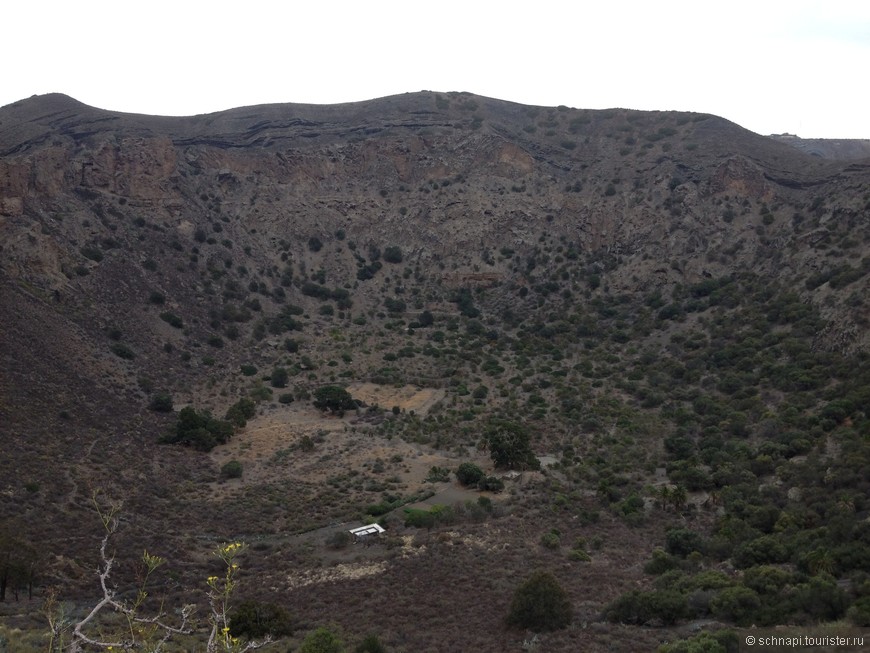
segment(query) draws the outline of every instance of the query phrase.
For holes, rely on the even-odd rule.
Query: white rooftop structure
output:
[[[378,524],[375,523],[363,526],[352,529],[349,532],[356,538],[372,535],[378,535],[386,531],[384,528]]]

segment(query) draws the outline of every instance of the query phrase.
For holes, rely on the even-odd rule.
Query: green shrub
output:
[[[376,635],[371,634],[365,637],[357,646],[354,650],[354,653],[386,653],[386,649]]]
[[[248,364],[241,364],[240,369],[241,373],[245,376],[253,376],[257,374],[258,370],[255,366]]]
[[[95,262],[101,262],[103,259],[103,255],[99,248],[95,247],[87,247],[87,246],[80,249],[80,253],[86,258]]]
[[[566,627],[572,620],[572,606],[569,596],[551,573],[540,571],[534,573],[521,584],[515,592],[507,618],[508,624],[538,632],[554,631]]]
[[[343,549],[352,543],[353,536],[346,530],[342,529],[331,534],[326,540],[326,544],[329,548],[338,550],[339,549]]]
[[[160,313],[159,317],[166,322],[171,326],[175,328],[181,329],[183,326],[183,321],[181,317],[171,312],[168,311]]]
[[[246,398],[242,398],[232,405],[226,412],[225,419],[230,422],[236,427],[241,428],[245,426],[248,420],[254,417],[256,413],[256,404],[250,399]]]
[[[403,313],[406,309],[406,303],[400,299],[387,297],[384,301],[384,305],[390,313]]]
[[[455,473],[457,478],[462,485],[469,486],[476,485],[485,475],[482,469],[469,461],[464,463],[460,464]]]
[[[713,598],[710,604],[710,609],[716,618],[731,621],[740,626],[746,626],[752,623],[761,605],[760,598],[756,592],[744,586],[735,586],[722,589],[717,596]]]
[[[479,490],[484,491],[488,491],[497,493],[502,491],[504,488],[504,482],[499,478],[495,476],[485,476],[479,480],[477,485]]]
[[[856,626],[865,628],[870,627],[870,595],[857,599],[848,610],[847,615],[848,619]]]
[[[701,535],[689,529],[683,528],[669,529],[666,536],[666,549],[668,553],[684,558],[694,551],[703,552],[703,540]]]
[[[111,345],[110,349],[114,354],[123,359],[128,360],[133,360],[136,356],[135,352],[128,346],[123,343],[117,342]]]
[[[652,554],[651,560],[644,565],[644,572],[651,575],[661,575],[670,570],[679,568],[680,564],[678,559],[661,549],[655,549]]]
[[[173,408],[173,400],[171,395],[167,393],[158,393],[153,396],[149,404],[149,409],[158,412],[172,412]]]
[[[808,582],[798,585],[795,590],[793,597],[795,607],[812,622],[827,621],[835,621],[845,615],[848,604],[847,596],[832,577],[824,574],[810,578]]]
[[[734,631],[728,630],[722,630],[715,632],[703,632],[690,638],[662,645],[657,649],[657,653],[738,653],[740,639]]]
[[[431,529],[435,524],[435,516],[431,511],[416,509],[405,509],[405,521],[404,523],[406,527],[423,528]]]
[[[569,551],[568,556],[570,560],[577,562],[591,562],[591,557],[588,552],[583,549],[578,548],[574,548]]]
[[[242,464],[237,460],[231,460],[223,465],[221,468],[221,476],[228,478],[241,478],[243,471]]]
[[[163,437],[161,442],[191,446],[198,450],[209,451],[217,445],[225,443],[233,436],[233,425],[227,421],[214,419],[208,411],[198,413],[192,406],[188,406],[179,411],[175,429]]]
[[[321,627],[306,636],[297,652],[300,653],[345,653],[344,643],[340,637],[329,628]]]
[[[675,623],[686,616],[688,608],[685,596],[678,592],[672,590],[648,591],[633,590],[620,596],[605,608],[605,616],[609,621],[623,623],[640,625],[659,622],[665,625],[670,625]]]
[[[450,472],[448,469],[437,466],[431,467],[425,480],[430,483],[439,482],[446,482],[450,480]]]
[[[549,549],[556,549],[560,548],[561,544],[561,539],[559,534],[553,530],[542,535],[540,541],[541,545]]]
[[[285,368],[280,367],[274,368],[271,374],[270,381],[273,388],[285,388],[289,380],[289,372]]]
[[[385,262],[396,264],[401,263],[403,259],[403,255],[400,247],[396,246],[389,246],[385,248],[383,254],[383,258]]]
[[[355,409],[357,405],[350,394],[343,388],[333,385],[329,385],[318,388],[315,392],[314,406],[321,410],[328,410],[332,412],[342,412],[345,410]]]
[[[764,565],[749,568],[745,570],[743,577],[743,585],[755,591],[761,595],[775,595],[781,591],[784,587],[790,584],[794,581],[794,574],[780,567]]]

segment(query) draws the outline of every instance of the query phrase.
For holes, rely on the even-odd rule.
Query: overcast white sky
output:
[[[201,1],[7,0],[0,12],[3,28],[0,106],[36,94],[61,91],[95,107],[138,113],[188,115],[270,102],[337,103],[421,90],[462,91],[528,104],[588,108],[676,109],[718,114],[761,134],[789,132],[803,137],[870,138],[870,0],[717,0],[601,0],[453,1],[428,2],[371,0],[303,2],[273,0]]]

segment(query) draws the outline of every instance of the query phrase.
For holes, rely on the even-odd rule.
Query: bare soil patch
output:
[[[398,406],[401,410],[423,416],[438,402],[443,399],[446,393],[443,389],[422,388],[408,385],[397,387],[362,382],[352,384],[347,388],[353,397],[362,401],[369,405],[376,405],[388,409]]]
[[[469,451],[467,456],[432,449],[426,446],[368,433],[359,422],[357,413],[349,412],[340,417],[321,412],[306,404],[292,404],[287,406],[271,405],[248,422],[247,426],[227,444],[217,447],[209,454],[217,470],[230,460],[238,460],[244,469],[241,479],[215,481],[210,487],[214,500],[226,497],[246,486],[270,484],[289,479],[318,483],[351,474],[370,474],[397,479],[398,487],[404,492],[415,492],[426,484],[425,480],[432,466],[454,468],[465,460],[471,460],[491,473],[492,464],[482,451]],[[393,387],[361,382],[350,387],[351,395],[371,405],[394,406],[423,415],[445,395],[443,390],[418,388],[413,386]],[[465,490],[457,485],[458,500],[475,497],[478,493]],[[313,449],[305,450],[301,444],[306,436],[314,443]]]

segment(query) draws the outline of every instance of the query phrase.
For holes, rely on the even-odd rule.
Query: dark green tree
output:
[[[572,619],[572,606],[569,596],[551,573],[539,571],[532,574],[516,591],[513,598],[507,620],[509,624],[538,632],[552,631],[566,627]]]
[[[485,439],[490,451],[491,457],[497,467],[510,469],[531,470],[540,469],[540,463],[530,446],[530,437],[526,428],[521,424],[505,420],[491,420],[485,432]]]
[[[289,380],[289,373],[285,368],[279,367],[274,369],[273,369],[270,380],[272,387],[279,388],[285,388]]]
[[[229,421],[214,419],[208,411],[198,413],[192,406],[188,406],[179,411],[175,429],[162,438],[163,442],[188,445],[202,451],[210,451],[215,445],[226,443],[232,436],[234,431],[233,426]]]
[[[478,466],[470,462],[466,462],[461,464],[460,464],[456,471],[456,476],[460,483],[466,486],[476,485],[484,476],[483,470]]]
[[[395,264],[401,263],[403,259],[403,255],[400,247],[396,246],[389,246],[384,249],[383,256],[384,261]]]
[[[345,389],[339,386],[329,385],[317,389],[314,393],[315,399],[313,403],[315,407],[321,410],[328,410],[332,412],[340,412],[351,409],[355,409],[357,405],[353,398]]]
[[[173,399],[171,395],[167,393],[158,393],[153,396],[149,405],[149,409],[158,412],[172,412],[173,408]]]

